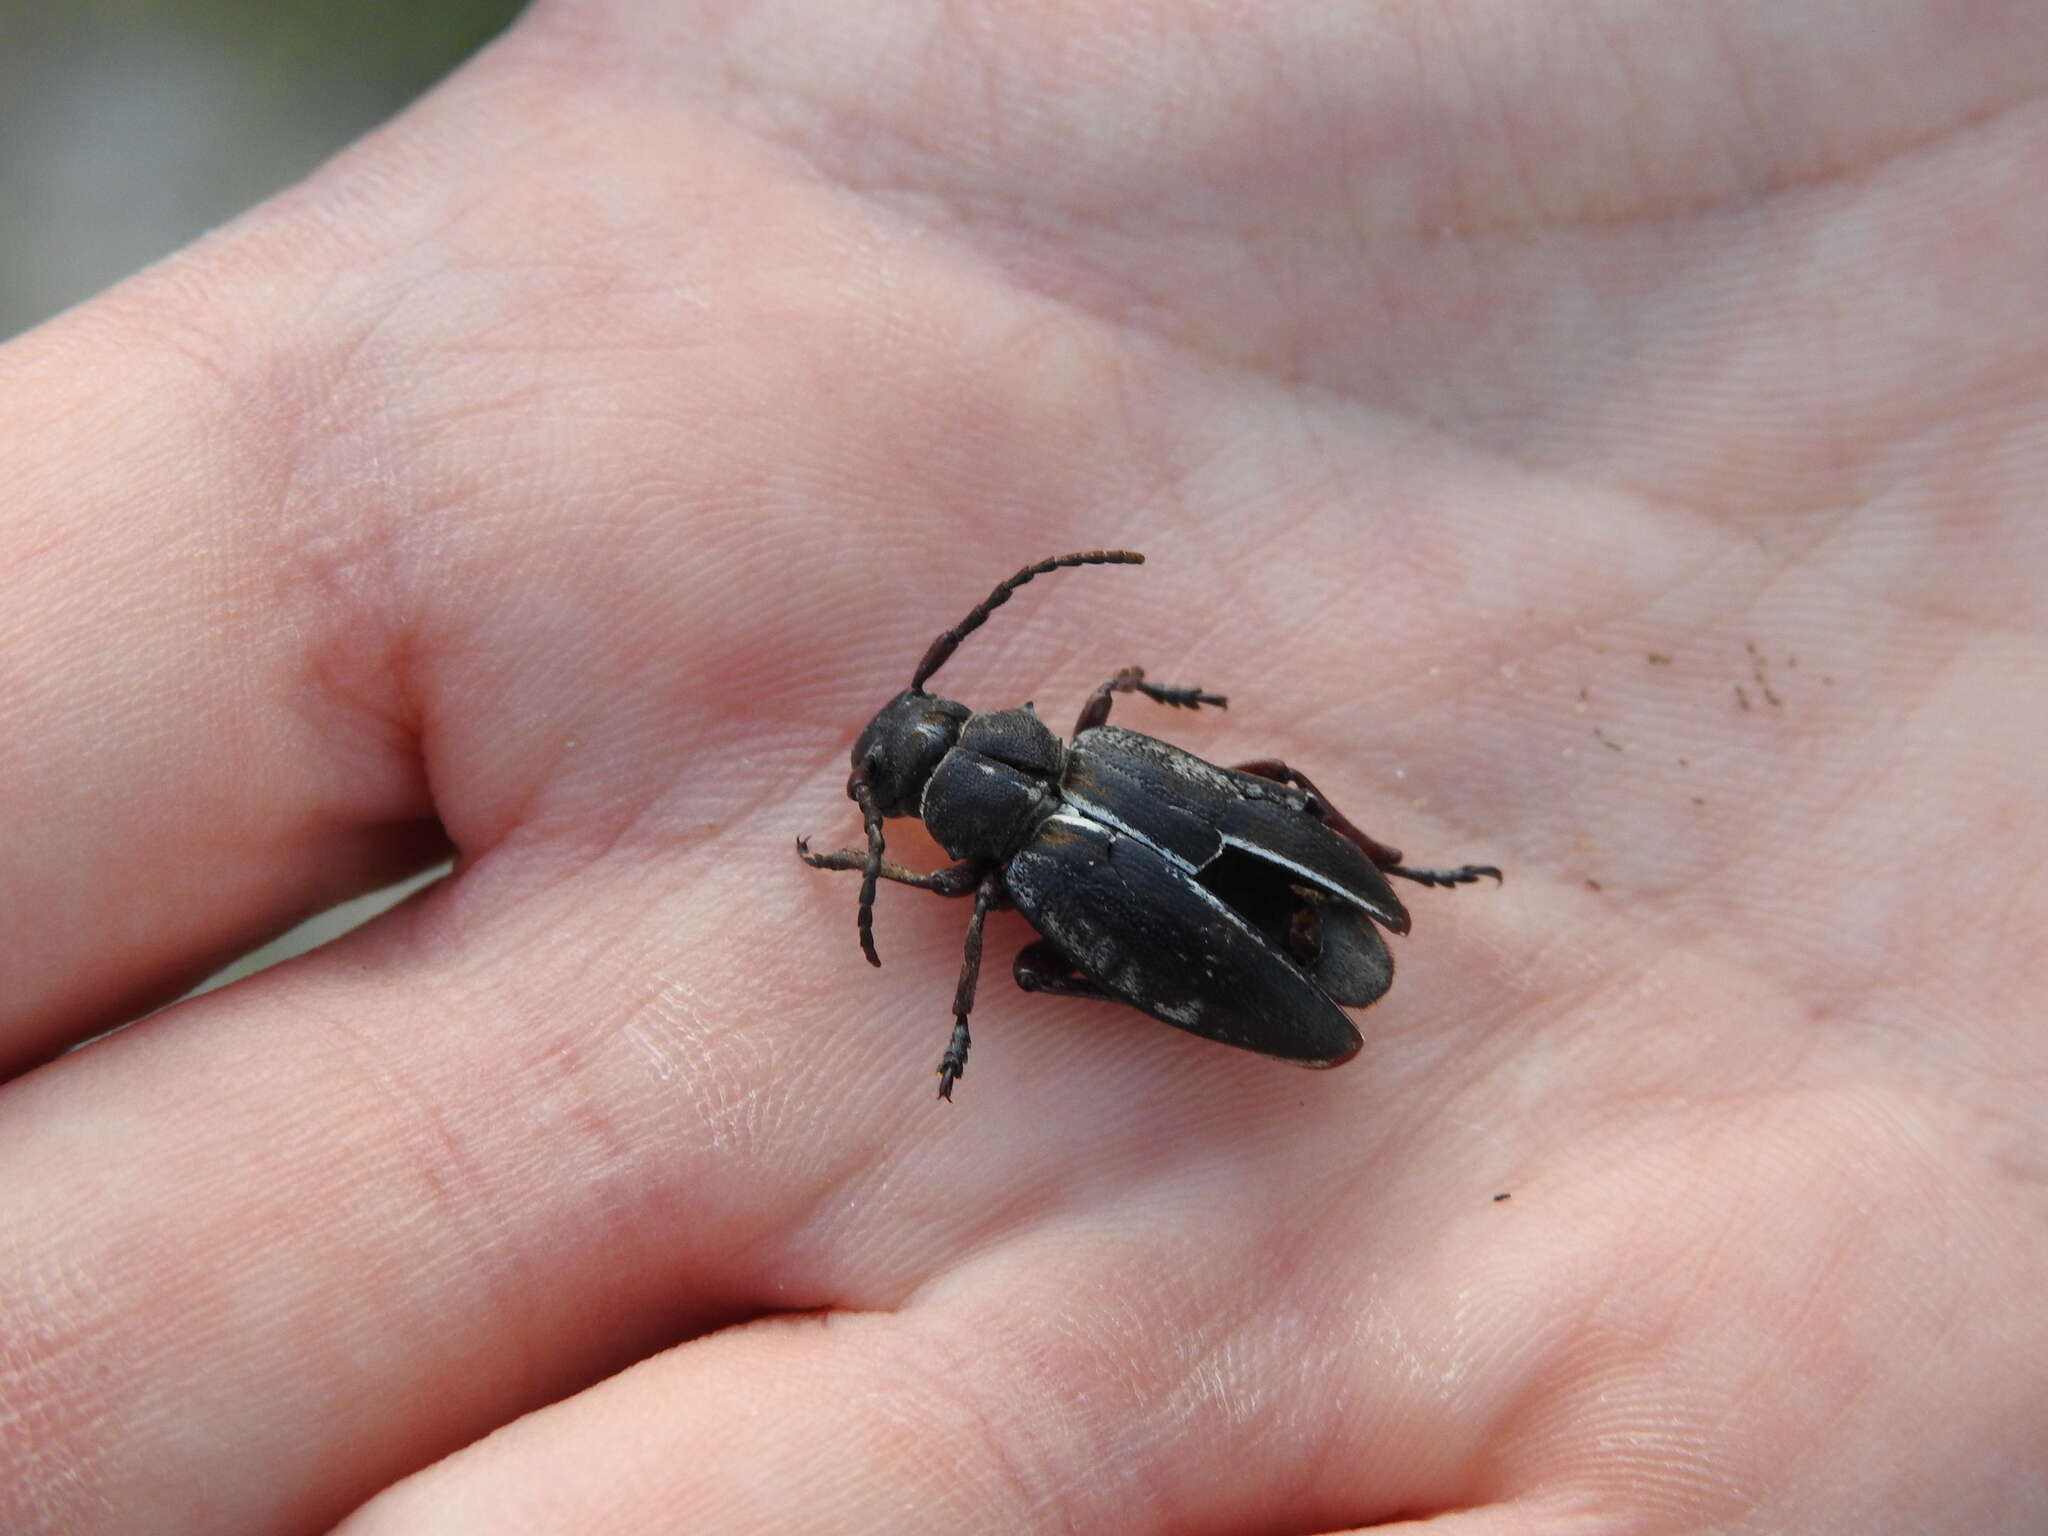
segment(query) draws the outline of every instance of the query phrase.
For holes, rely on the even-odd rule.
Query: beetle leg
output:
[[[1118,693],[1137,692],[1161,704],[1192,709],[1204,706],[1225,707],[1228,700],[1223,696],[1210,694],[1195,686],[1162,685],[1145,682],[1143,668],[1127,667],[1119,670],[1095,689],[1084,705],[1072,734],[1103,725],[1108,718],[1113,695]]]
[[[1041,940],[1028,945],[1018,953],[1013,963],[1013,977],[1021,990],[1112,1001],[1116,1000],[1093,981],[1080,974],[1069,958],[1050,941]]]
[[[975,899],[964,948],[963,962],[954,1000],[955,1022],[950,1040],[937,1071],[940,1078],[939,1097],[951,1101],[953,1084],[963,1075],[971,1043],[968,1020],[974,1001],[982,953],[984,920],[989,907],[997,904],[1001,893],[1001,869],[989,869],[975,888]]]
[[[1353,842],[1384,872],[1430,886],[1452,886],[1487,877],[1502,881],[1501,872],[1493,866],[1467,865],[1448,870],[1415,869],[1403,865],[1401,851],[1370,837],[1342,814],[1308,777],[1279,759],[1263,759],[1236,765],[1236,770],[1291,785],[1307,792],[1319,807],[1324,824]]]
[[[1401,851],[1379,841],[1364,832],[1341,813],[1307,776],[1279,759],[1262,759],[1235,765],[1236,770],[1297,787],[1308,793],[1319,807],[1324,824],[1354,843],[1382,870],[1391,871],[1399,867],[1402,856]]]
[[[885,859],[880,868],[880,878],[953,897],[974,893],[981,877],[981,866],[974,861],[968,861],[927,873],[921,873]],[[849,847],[830,853],[811,853],[806,838],[799,837],[796,843],[800,858],[810,867],[831,870],[863,870],[867,859],[866,849]]]

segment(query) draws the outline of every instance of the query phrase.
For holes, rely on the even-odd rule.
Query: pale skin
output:
[[[729,6],[547,3],[440,91],[286,197],[0,352],[0,803],[10,812],[0,1130],[0,1530],[96,1533],[1318,1531],[1428,1519],[1442,1532],[2037,1531],[2048,1519],[2048,1033],[2042,1021],[2048,670],[2048,20],[2035,0],[1857,6]],[[803,869],[790,841],[858,842],[845,752],[937,632],[1026,560],[1099,545],[1143,549],[1151,563],[1045,576],[966,643],[938,681],[969,704],[1070,713],[1117,666],[1230,695],[1226,714],[1119,698],[1114,718],[1222,761],[1282,757],[1417,864],[1498,863],[1505,886],[1402,891],[1416,920],[1353,1063],[1304,1073],[1093,1002],[1016,993],[1005,972],[1027,929],[992,916],[971,1067],[950,1107],[933,1099],[966,905],[885,884],[872,971],[854,943],[854,877]],[[434,860],[446,841],[455,877],[348,940],[65,1056],[300,914]],[[941,854],[898,821],[890,857],[931,869]]]

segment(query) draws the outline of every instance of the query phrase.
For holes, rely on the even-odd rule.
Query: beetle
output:
[[[1013,977],[1023,990],[1116,1001],[1191,1033],[1307,1067],[1332,1068],[1354,1057],[1363,1041],[1342,1008],[1370,1005],[1392,984],[1393,960],[1378,929],[1405,935],[1411,923],[1387,876],[1447,888],[1502,874],[1489,864],[1439,870],[1407,867],[1399,850],[1370,837],[1339,812],[1306,776],[1276,758],[1220,767],[1158,739],[1106,723],[1114,697],[1131,692],[1176,708],[1224,707],[1228,700],[1197,687],[1153,684],[1139,667],[1120,668],[1087,697],[1068,743],[1037,718],[1032,706],[982,712],[925,690],[927,682],[1015,591],[1041,574],[1084,565],[1141,565],[1141,553],[1098,549],[1052,557],[1022,568],[930,644],[907,687],[878,710],[855,742],[847,794],[861,810],[867,845],[818,854],[799,836],[797,854],[811,868],[862,872],[856,930],[865,957],[879,967],[872,912],[881,879],[973,902],[953,1007],[954,1028],[938,1068],[942,1099],[965,1072],[987,912],[1012,907],[1042,936],[1015,957]],[[915,815],[957,863],[923,874],[885,859],[884,820]]]

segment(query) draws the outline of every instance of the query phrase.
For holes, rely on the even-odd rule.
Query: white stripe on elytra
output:
[[[1292,872],[1311,884],[1357,907],[1368,915],[1386,921],[1394,921],[1396,913],[1387,912],[1322,874],[1311,870],[1264,847],[1212,828],[1222,846],[1237,848],[1273,866]],[[1112,827],[1144,844],[1181,869],[1198,875],[1207,865],[1194,863],[1159,844],[1117,816],[1107,806],[1062,786],[1062,798],[1084,811],[1089,818]]]

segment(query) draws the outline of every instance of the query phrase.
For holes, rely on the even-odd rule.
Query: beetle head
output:
[[[861,809],[868,844],[856,924],[863,953],[872,965],[881,964],[873,941],[872,914],[885,846],[882,822],[885,817],[915,814],[925,786],[971,712],[965,706],[912,688],[894,697],[878,711],[859,736],[851,754],[852,768],[846,791]]]
[[[883,706],[863,730],[852,751],[853,771],[848,784],[848,796],[883,818],[915,814],[926,783],[955,740],[970,711],[963,705],[913,688],[897,695]]]

